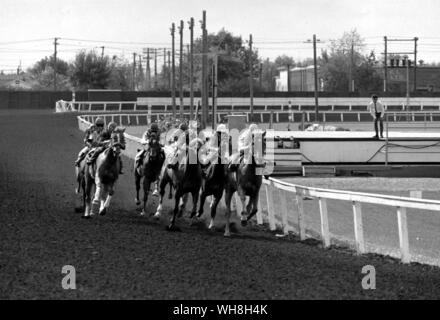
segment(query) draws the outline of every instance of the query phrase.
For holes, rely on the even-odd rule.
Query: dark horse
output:
[[[136,195],[136,204],[139,205],[140,204],[139,197],[139,193],[141,180],[143,177],[143,189],[144,193],[143,204],[143,209],[141,215],[146,215],[146,206],[150,189],[150,185],[156,181],[160,172],[165,159],[163,158],[162,153],[162,148],[157,138],[154,137],[150,139],[148,149],[144,155],[142,164],[137,167],[134,172],[135,177]]]
[[[202,182],[201,171],[201,167],[197,157],[197,153],[202,144],[201,139],[195,139],[188,144],[188,134],[187,139],[186,150],[183,150],[179,157],[178,163],[174,164],[170,164],[170,156],[166,159],[162,168],[159,187],[160,191],[160,198],[159,203],[155,217],[160,216],[162,209],[162,205],[166,184],[171,183],[175,189],[175,204],[170,225],[168,226],[168,230],[172,230],[175,229],[175,223],[177,215],[181,216],[183,213],[185,202],[179,207],[180,201],[187,193],[191,193],[193,202],[193,206],[191,216],[196,215],[198,198]]]
[[[99,215],[105,215],[110,204],[111,199],[114,193],[114,185],[118,178],[120,170],[120,161],[119,156],[122,148],[124,148],[124,134],[125,128],[117,128],[112,134],[109,142],[109,146],[101,153],[93,164],[86,164],[84,171],[85,189],[84,187],[85,209],[84,218],[89,218],[92,214],[91,197],[93,186],[96,186],[95,195],[92,203],[96,205],[100,204]]]
[[[205,166],[202,163],[202,181],[199,210],[197,217],[201,217],[203,214],[204,204],[207,196],[213,195],[213,200],[210,205],[211,211],[211,217],[209,229],[214,229],[214,222],[217,207],[223,195],[228,163],[226,156],[226,152],[229,148],[229,141],[222,139],[222,133],[217,131],[215,135],[211,137],[218,147],[213,158],[210,163]],[[225,138],[228,138],[227,133]]]
[[[241,222],[243,226],[257,213],[258,209],[259,192],[262,184],[262,170],[265,166],[264,154],[266,145],[265,142],[266,131],[262,132],[264,133],[254,134],[253,137],[252,149],[249,155],[244,155],[243,159],[239,164],[235,172],[228,170],[225,186],[225,197],[226,209],[225,213],[226,217],[226,224],[224,236],[230,237],[230,228],[231,202],[234,192],[237,192],[241,201],[243,210],[241,213]],[[248,204],[246,206],[246,196],[250,197]]]

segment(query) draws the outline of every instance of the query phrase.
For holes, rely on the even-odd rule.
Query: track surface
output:
[[[230,239],[225,239],[220,232],[210,232],[202,226],[190,227],[186,218],[179,221],[182,231],[173,233],[165,231],[166,220],[157,222],[149,218],[140,218],[132,201],[134,189],[131,172],[132,161],[125,159],[125,173],[117,184],[115,199],[109,215],[84,222],[74,210],[78,202],[74,192],[73,162],[81,146],[82,134],[77,128],[76,118],[72,115],[55,115],[48,111],[0,112],[0,288],[0,299],[47,299],[266,299],[415,298],[440,298],[440,269],[416,264],[404,265],[395,260],[372,255],[357,257],[350,251],[335,249],[325,250],[315,243],[303,243],[293,239],[277,239],[273,234],[257,228],[241,229]],[[76,268],[77,290],[62,290],[61,283],[63,276],[61,270],[64,265],[72,265]],[[362,291],[361,282],[363,275],[360,270],[366,265],[373,265],[376,269],[376,290]]]

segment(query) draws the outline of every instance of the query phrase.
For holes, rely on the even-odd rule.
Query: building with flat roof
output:
[[[305,67],[298,67],[290,68],[288,73],[286,68],[279,68],[279,75],[276,79],[276,91],[300,91],[305,92],[310,91],[314,91],[315,87],[314,80],[314,66],[309,66]],[[319,91],[323,91],[323,83],[322,79],[319,79]],[[288,90],[288,85],[291,87]],[[319,73],[319,66],[318,71]]]

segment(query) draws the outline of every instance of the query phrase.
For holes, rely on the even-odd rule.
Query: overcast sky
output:
[[[209,32],[216,32],[223,28],[246,39],[252,34],[254,39],[254,47],[258,49],[261,56],[273,59],[280,54],[286,54],[298,60],[313,56],[312,46],[303,42],[315,35],[324,42],[317,48],[325,48],[330,39],[340,38],[344,32],[356,29],[365,39],[368,49],[375,49],[377,54],[383,52],[383,36],[394,37],[420,37],[418,59],[429,61],[440,61],[440,1],[436,0],[230,0],[65,0],[1,0],[0,21],[0,69],[14,69],[21,60],[24,69],[40,58],[53,54],[53,37],[59,37],[59,57],[69,61],[80,48],[95,48],[100,51],[103,45],[107,54],[124,54],[129,59],[133,52],[141,52],[142,47],[170,47],[171,39],[169,29],[172,22],[185,21],[184,42],[189,42],[188,19],[193,16],[196,22],[195,33],[196,38],[201,35],[200,22],[203,10],[207,10],[207,27]],[[389,51],[413,51],[413,43],[390,43]],[[12,43],[29,40],[40,40],[34,42]]]

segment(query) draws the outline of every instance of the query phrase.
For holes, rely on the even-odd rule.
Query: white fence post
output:
[[[306,239],[304,212],[302,197],[302,192],[300,189],[296,188],[296,201],[298,213],[298,224],[300,239],[302,241]]]
[[[267,207],[268,215],[270,230],[272,230],[272,231],[276,229],[274,216],[273,207],[273,196],[272,191],[273,185],[271,181],[270,183],[270,187],[269,185],[265,185],[266,191]]]
[[[409,245],[408,234],[407,220],[406,209],[405,207],[397,207],[398,226],[399,232],[399,241],[401,253],[401,259],[403,263],[409,263],[410,261]]]
[[[280,201],[282,208],[281,213],[282,213],[283,233],[287,235],[289,230],[288,221],[288,209],[286,193],[285,191],[279,190],[280,200]]]
[[[257,222],[258,225],[262,225],[263,223],[262,210],[261,199],[261,195],[260,193],[258,200],[258,210],[256,214]]]
[[[321,233],[324,246],[326,248],[330,246],[330,239],[329,230],[328,217],[327,206],[327,202],[325,198],[319,198],[319,203],[321,222]]]
[[[353,201],[353,206],[354,224],[354,228],[356,245],[356,249],[358,253],[364,253],[365,251],[365,245],[364,240],[363,229],[362,218],[361,203]]]

